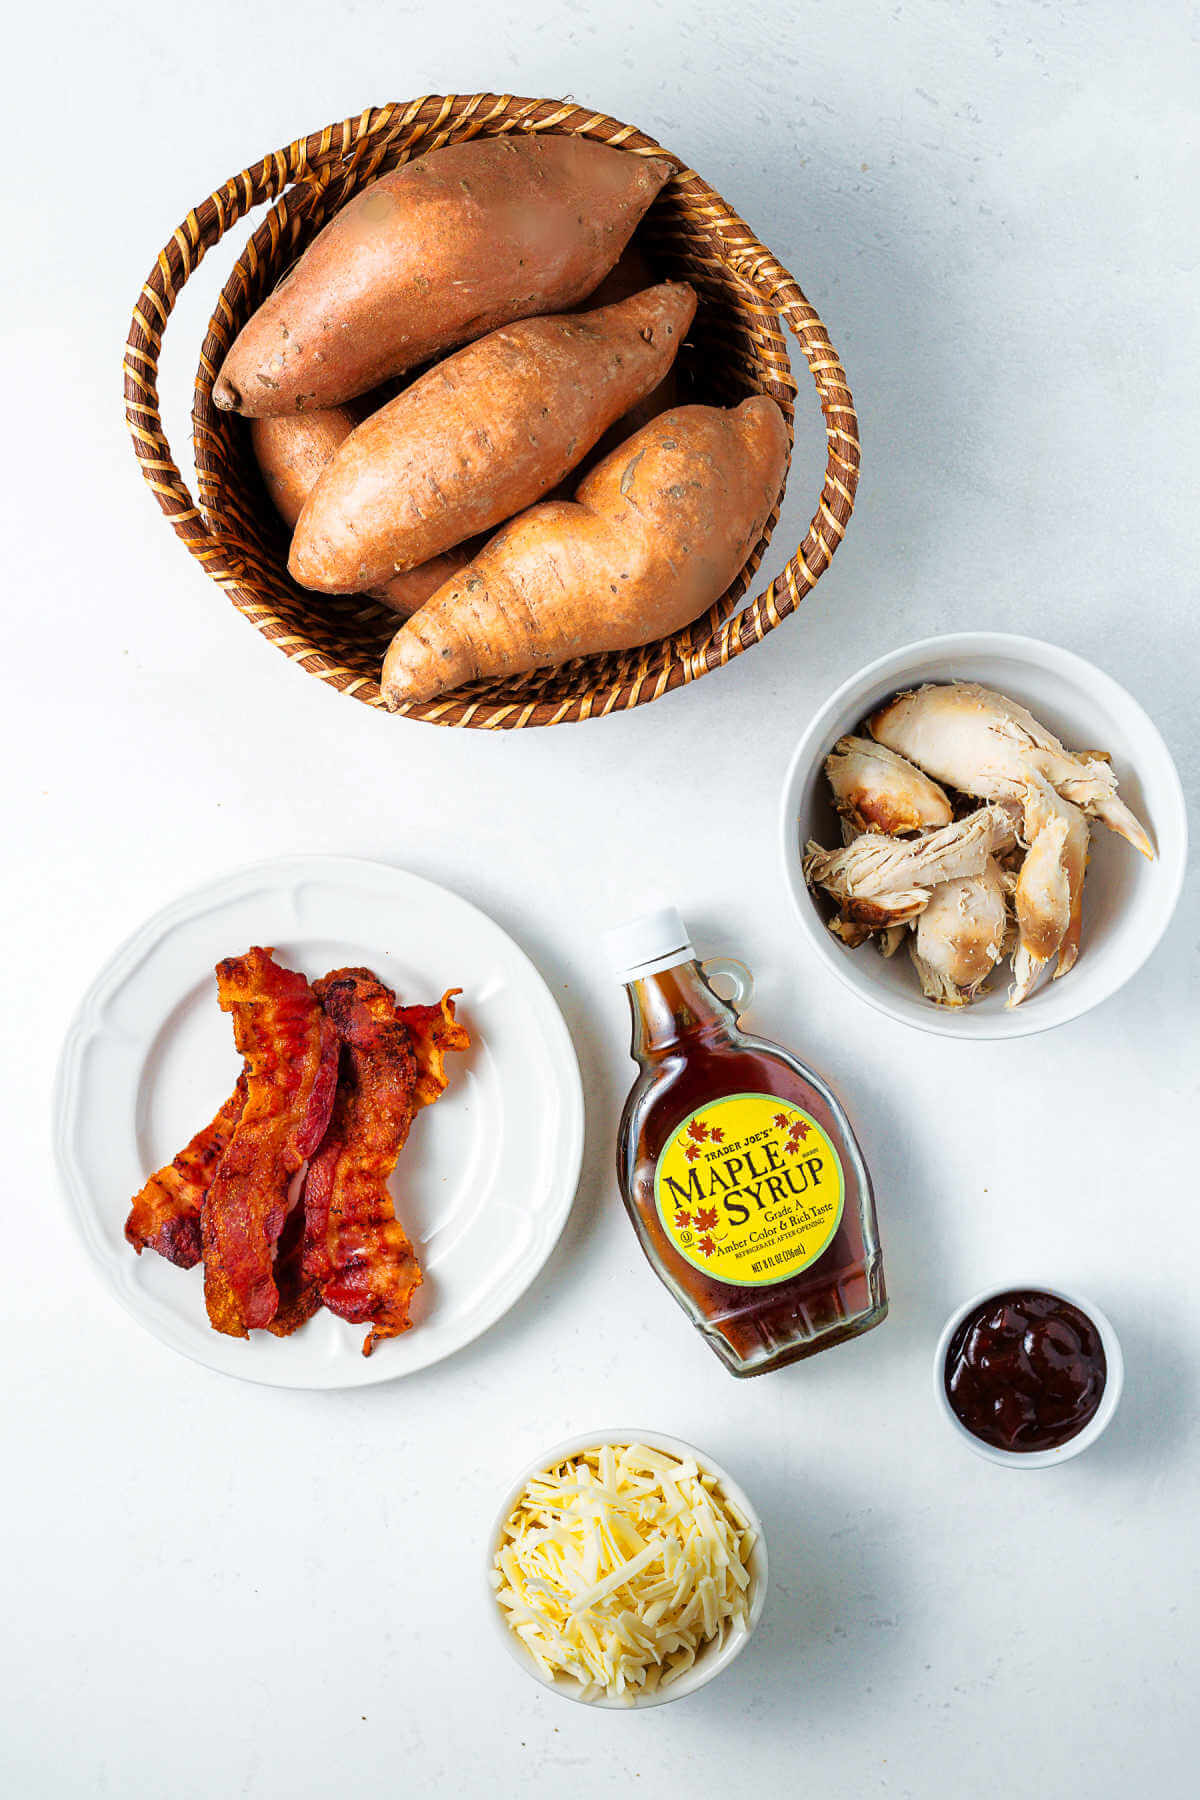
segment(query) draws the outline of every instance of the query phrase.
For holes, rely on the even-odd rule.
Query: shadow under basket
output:
[[[795,392],[783,326],[797,338],[818,393],[829,448],[822,492],[803,542],[772,584],[742,605],[777,520],[782,488],[759,542],[729,590],[686,629],[635,650],[589,657],[503,681],[475,683],[432,702],[404,706],[406,716],[444,725],[509,728],[580,721],[643,704],[724,664],[757,642],[793,611],[828,566],[853,509],[859,464],[857,419],[843,369],[821,321],[789,274],[711,187],[652,139],[625,124],[573,104],[483,94],[431,97],[374,109],[295,142],[228,180],[188,214],[156,258],[135,305],[124,364],[127,419],[142,470],[175,532],[248,620],[295,663],[355,699],[382,706],[377,674],[398,619],[368,597],[319,595],[297,586],[287,574],[288,535],[266,495],[251,450],[246,420],[214,408],[211,388],[236,334],[328,220],[362,186],[415,156],[474,136],[526,132],[575,133],[649,156],[666,156],[675,172],[638,228],[635,240],[661,278],[688,280],[699,294],[697,316],[678,360],[688,399],[727,407],[759,391],[779,402],[791,436]],[[171,455],[159,411],[157,377],[163,330],[180,290],[211,247],[251,208],[275,202],[232,270],[208,327],[196,376],[193,422],[199,501],[194,502]]]

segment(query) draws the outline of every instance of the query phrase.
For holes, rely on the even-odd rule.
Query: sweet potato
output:
[[[363,416],[363,409],[352,404],[301,415],[256,418],[249,422],[252,447],[269,496],[279,514],[290,527],[294,527],[311,490]]]
[[[294,526],[311,489],[364,414],[362,403],[350,403],[342,407],[304,414],[257,419],[250,422],[252,446],[269,496],[286,524]],[[410,616],[449,578],[468,563],[479,544],[473,541],[462,545],[415,568],[396,575],[368,591],[404,619]]]
[[[789,452],[786,426],[773,399],[756,395],[731,411],[687,405],[652,421],[582,481],[575,502],[546,502],[531,509],[498,532],[464,571],[447,582],[395,636],[384,661],[382,687],[388,706],[427,700],[471,680],[507,676],[584,655],[632,648],[683,627],[719,598],[745,563],[779,494]]]
[[[660,383],[696,311],[695,294],[687,284],[668,283],[596,311],[523,320],[499,329],[442,361],[352,431],[312,489],[296,527],[288,568],[302,585],[330,592],[362,591],[508,519],[545,495],[634,403]]]
[[[445,583],[466,567],[482,544],[482,540],[474,538],[445,552],[412,569],[398,573],[385,582],[366,591],[370,597],[378,600],[403,619],[411,617]]]
[[[565,309],[588,293],[615,263],[638,221],[672,171],[665,159],[642,157],[573,135],[476,138],[441,148],[383,176],[355,195],[321,231],[299,261],[238,334],[212,391],[216,406],[256,416],[335,406],[447,349],[518,318]]]
[[[577,470],[545,497],[570,499],[583,476],[645,425],[664,412],[686,403],[688,390],[677,359],[671,365],[657,386],[637,402],[607,430],[580,462]],[[658,283],[659,279],[637,243],[628,246],[614,267],[578,310],[609,306]]]

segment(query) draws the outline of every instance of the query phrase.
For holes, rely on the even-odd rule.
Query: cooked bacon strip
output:
[[[371,1324],[362,1352],[369,1356],[376,1342],[408,1330],[411,1297],[423,1279],[415,1252],[396,1216],[386,1184],[408,1135],[416,1107],[417,1062],[408,1026],[397,1017],[394,994],[366,968],[334,971],[314,985],[343,1045],[337,1100],[326,1137],[310,1164],[305,1183],[305,1276],[318,1286],[323,1304],[352,1323]]]
[[[286,1220],[290,1179],[320,1142],[330,1117],[337,1085],[338,1037],[304,976],[274,964],[271,950],[254,947],[244,956],[228,959],[217,965],[219,1004],[233,1015],[235,1040],[246,1061],[248,1094],[245,1108],[205,1199],[201,1216],[206,1305],[213,1328],[228,1335],[246,1336],[249,1329],[268,1327],[280,1306],[274,1268],[278,1241]]]
[[[289,1212],[278,1242],[275,1266],[275,1278],[279,1296],[278,1308],[267,1329],[278,1337],[290,1336],[310,1319],[321,1306],[319,1289],[303,1275],[303,1258],[305,1231],[304,1207],[302,1201]]]
[[[454,1018],[454,988],[437,1005],[396,1008],[394,995],[367,969],[333,971],[315,986],[344,1041],[337,1102],[326,1137],[305,1177],[305,1274],[289,1313],[300,1324],[321,1304],[353,1323],[373,1323],[363,1351],[369,1356],[375,1342],[409,1329],[408,1302],[423,1278],[414,1249],[396,1218],[386,1185],[417,1111],[435,1102],[446,1088],[445,1054],[470,1047],[469,1034]],[[271,1326],[283,1336],[296,1325],[278,1326]]]
[[[331,971],[315,988],[344,1045],[337,1098],[326,1138],[310,1164],[305,1183],[305,1276],[319,1288],[323,1304],[350,1322],[371,1324],[362,1352],[369,1356],[376,1342],[408,1330],[411,1297],[423,1279],[415,1251],[396,1217],[387,1184],[418,1107],[416,1092],[419,1071],[410,1028],[397,1014],[394,994],[366,968]]]
[[[234,1090],[212,1120],[177,1154],[172,1163],[157,1171],[133,1199],[124,1235],[140,1256],[142,1248],[150,1248],[169,1261],[183,1268],[192,1268],[201,1258],[201,1204],[243,1111],[247,1095],[247,1080],[243,1071]]]
[[[398,1007],[396,1016],[409,1027],[418,1068],[415,1092],[416,1106],[420,1108],[433,1104],[445,1090],[448,1079],[445,1069],[445,1054],[451,1051],[464,1051],[470,1047],[470,1037],[465,1027],[455,1019],[455,998],[463,990],[455,988],[447,991],[436,1005]]]

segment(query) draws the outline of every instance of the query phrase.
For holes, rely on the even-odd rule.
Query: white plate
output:
[[[431,1365],[467,1344],[500,1318],[536,1277],[559,1236],[578,1185],[583,1143],[583,1091],[571,1038],[545,983],[521,950],[491,919],[446,889],[387,865],[336,857],[297,857],[250,867],[187,895],[148,921],[108,963],[85,998],[63,1045],[55,1098],[55,1133],[60,1169],[76,1223],[91,1255],[120,1302],[163,1342],[213,1369],[279,1387],[328,1388],[371,1385]],[[451,1084],[436,1105],[419,1115],[393,1181],[399,1215],[417,1247],[426,1277],[413,1306],[414,1329],[362,1356],[364,1331],[322,1311],[289,1340],[256,1331],[247,1341],[221,1336],[207,1325],[200,1268],[184,1271],[148,1251],[137,1257],[122,1235],[131,1196],[209,1119],[233,1086],[239,1067],[229,1020],[216,1006],[215,962],[257,944],[275,946],[279,961],[314,978],[338,966],[367,965],[406,1002],[433,1002],[449,987],[463,988],[458,1013],[472,1035],[471,1051],[450,1058]]]

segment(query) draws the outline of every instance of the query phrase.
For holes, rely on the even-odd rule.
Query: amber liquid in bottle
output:
[[[742,1378],[775,1369],[866,1332],[886,1318],[887,1302],[870,1179],[852,1130],[838,1100],[815,1073],[780,1046],[741,1033],[734,1009],[714,992],[696,959],[627,982],[633,1019],[632,1054],[642,1070],[625,1106],[618,1141],[618,1177],[625,1204],[651,1265],[732,1373]],[[709,1137],[694,1146],[682,1121],[726,1118],[730,1110],[715,1104],[740,1095],[761,1106],[770,1095],[784,1104],[779,1119],[807,1117],[810,1143],[824,1136],[823,1163],[841,1163],[841,1217],[824,1248],[799,1273],[787,1274],[788,1256],[777,1256],[786,1277],[773,1282],[765,1258],[753,1285],[715,1278],[696,1265],[696,1232],[689,1232],[692,1256],[683,1255],[665,1224],[659,1197],[667,1147],[682,1144],[698,1171],[692,1193],[710,1203],[697,1213],[694,1197],[680,1219],[708,1221],[723,1206],[722,1222],[750,1213],[742,1232],[773,1216],[770,1204],[755,1214],[752,1196],[765,1188],[748,1177],[728,1201],[730,1164]],[[820,1194],[830,1171],[817,1163],[816,1186],[798,1201],[790,1196],[806,1183],[803,1144],[792,1159],[779,1153],[792,1148],[786,1133],[772,1148],[759,1145],[748,1153],[753,1177],[777,1168],[775,1189],[794,1209]],[[684,1167],[676,1154],[674,1192],[682,1197]]]

